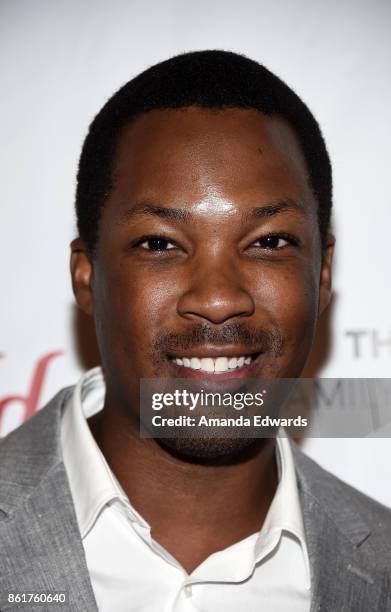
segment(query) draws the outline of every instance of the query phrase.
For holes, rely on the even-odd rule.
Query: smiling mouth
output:
[[[204,373],[209,375],[214,374],[221,374],[238,372],[240,370],[250,369],[250,367],[260,354],[259,353],[249,355],[227,356],[220,356],[216,358],[208,357],[191,356],[185,357],[170,357],[170,361],[177,366],[184,370],[189,370],[196,371],[199,373]]]

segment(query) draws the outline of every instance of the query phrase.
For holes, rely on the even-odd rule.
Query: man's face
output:
[[[94,315],[108,393],[125,411],[135,407],[140,378],[200,377],[223,382],[232,377],[292,378],[300,375],[310,350],[319,313],[329,301],[331,252],[322,258],[317,216],[317,205],[309,185],[305,163],[296,135],[284,120],[251,110],[231,109],[221,111],[187,108],[178,110],[157,110],[141,115],[122,131],[113,165],[113,188],[102,213],[96,257],[91,265],[82,247],[73,264],[74,285],[79,306]]]

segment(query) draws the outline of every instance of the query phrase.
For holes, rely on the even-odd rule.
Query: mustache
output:
[[[187,350],[207,344],[218,346],[222,346],[226,344],[238,344],[246,346],[258,352],[270,352],[276,357],[281,356],[283,350],[284,340],[280,331],[276,328],[269,330],[250,327],[241,323],[227,323],[218,329],[203,323],[195,326],[190,330],[182,333],[170,332],[160,334],[152,343],[151,348],[151,353],[154,361],[160,361],[170,352],[180,350]]]

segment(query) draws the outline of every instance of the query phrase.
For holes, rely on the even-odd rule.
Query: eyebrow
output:
[[[120,217],[117,224],[125,223],[129,220],[138,216],[156,216],[160,218],[178,222],[187,223],[192,220],[193,216],[190,212],[183,209],[165,207],[146,202],[140,202],[131,208],[126,210]]]
[[[299,213],[303,216],[305,212],[303,206],[297,203],[291,199],[287,199],[272,203],[262,206],[255,207],[245,212],[242,216],[242,221],[249,221],[249,220],[262,218],[271,217],[278,214],[282,212],[292,212]]]
[[[118,220],[117,224],[123,224],[136,217],[141,216],[149,216],[156,217],[180,223],[188,223],[193,220],[194,216],[192,213],[184,209],[178,208],[165,207],[147,202],[140,202],[128,209],[122,214]],[[287,212],[294,212],[304,214],[303,206],[290,199],[286,199],[261,206],[254,207],[242,214],[241,217],[242,222],[246,222],[255,219],[259,219],[271,217],[280,213]]]

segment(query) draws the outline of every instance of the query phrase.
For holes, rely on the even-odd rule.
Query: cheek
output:
[[[176,311],[175,306],[179,288],[177,283],[171,276],[169,280],[164,273],[147,275],[141,271],[131,269],[127,266],[119,266],[117,272],[98,278],[94,284],[94,291],[96,308],[94,308],[99,344],[102,345],[101,354],[110,354],[117,360],[126,355],[127,361],[137,368],[137,364],[147,359],[151,340],[156,338],[162,329],[167,329]]]
[[[312,344],[317,318],[319,291],[316,276],[313,270],[291,270],[287,268],[279,274],[270,275],[263,279],[257,294],[257,302],[261,311],[265,311],[271,321],[282,333],[284,340],[284,359],[298,359],[300,354],[305,361]]]

